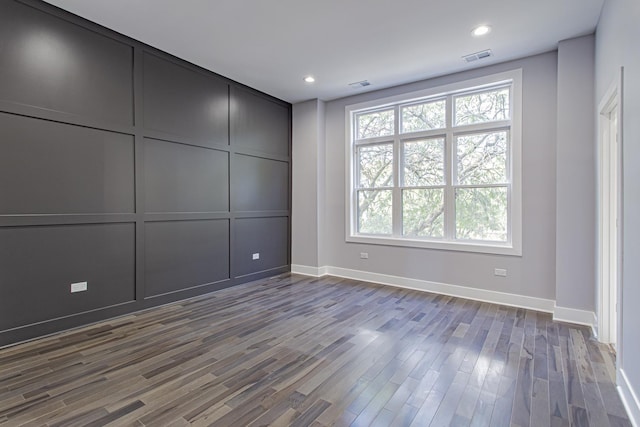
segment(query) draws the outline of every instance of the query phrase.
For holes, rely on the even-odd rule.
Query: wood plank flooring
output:
[[[586,328],[554,322],[549,314],[336,278],[315,278],[286,274],[57,335],[0,350],[0,425],[95,426],[334,426],[631,426],[615,389],[615,357],[608,348],[592,340]]]

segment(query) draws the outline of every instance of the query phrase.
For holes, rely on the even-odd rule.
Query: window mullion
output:
[[[446,157],[447,179],[445,189],[445,236],[447,240],[451,240],[455,239],[455,168],[454,164],[455,162],[453,134],[452,132],[447,132]]]
[[[455,237],[455,191],[453,186],[455,178],[453,132],[452,128],[453,114],[453,96],[447,96],[446,121],[447,130],[445,140],[445,177],[444,200],[444,236],[446,240],[453,240]]]
[[[394,122],[395,132],[393,150],[393,180],[392,205],[392,230],[393,236],[398,237],[402,237],[402,191],[400,187],[401,183],[401,170],[402,166],[400,134],[400,120],[399,107],[395,106],[395,113]]]
[[[512,149],[512,142],[511,127],[507,132],[506,170],[507,174],[507,242],[512,245],[512,229],[513,225],[512,210],[512,200],[513,178]],[[510,99],[514,99],[512,97],[512,88],[510,88]]]
[[[358,147],[353,143],[350,152],[353,160],[350,162],[352,170],[351,183],[351,190],[350,195],[351,201],[350,216],[350,226],[353,234],[357,234],[359,231],[359,201],[358,192],[360,171]],[[352,123],[351,134],[353,139],[355,137],[355,128],[352,126],[355,119],[354,115],[351,116]]]

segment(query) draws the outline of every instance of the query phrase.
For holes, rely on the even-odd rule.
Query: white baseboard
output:
[[[530,309],[544,312],[553,313],[555,302],[551,300],[493,291],[448,284],[362,271],[329,266],[321,267],[312,267],[297,265],[291,265],[291,272],[316,277],[328,275],[392,286],[452,296],[474,300],[510,306]]]
[[[553,313],[553,319],[558,321],[589,326],[595,334],[596,320],[595,312],[556,306],[554,300],[532,297],[495,291],[409,278],[330,266],[314,267],[299,265],[291,265],[291,272],[316,277],[328,275],[358,280],[410,289],[430,292],[480,301]]]
[[[617,389],[631,422],[634,427],[638,427],[640,422],[640,402],[623,369],[618,369],[617,376]]]
[[[325,272],[326,267],[315,267],[302,265],[292,264],[291,267],[291,273],[299,274],[308,276],[317,277],[321,277],[326,275],[326,270]]]
[[[553,320],[581,325],[590,326],[595,337],[596,335],[596,329],[597,319],[595,313],[591,311],[575,309],[565,307],[555,306],[554,311]]]

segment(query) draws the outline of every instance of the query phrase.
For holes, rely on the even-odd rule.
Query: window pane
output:
[[[403,142],[403,185],[407,187],[410,186],[427,186],[444,184],[444,138],[410,141]]]
[[[403,190],[403,235],[411,237],[432,237],[441,238],[444,234],[444,202],[443,197],[444,193],[444,189],[416,189],[416,190]]]
[[[358,191],[358,232],[368,234],[392,234],[392,190],[378,190],[374,191]]]
[[[362,146],[358,148],[359,174],[359,188],[365,188],[389,187],[393,185],[393,144],[379,144],[381,145]]]
[[[457,170],[457,183],[464,185],[491,184],[505,183],[507,179],[507,131],[495,132],[460,136],[456,138]]]
[[[456,239],[464,239],[498,241],[507,241],[507,191],[506,187],[492,188],[468,188],[456,190]]]
[[[438,101],[402,107],[402,133],[444,128],[446,126],[445,119],[446,100]]]
[[[454,103],[454,122],[456,126],[463,125],[502,120],[507,120],[510,118],[509,103],[509,88],[502,88],[502,89],[486,92],[473,94],[465,96],[456,97]]]
[[[374,137],[394,135],[394,109],[382,111],[357,115],[357,132],[356,130],[357,139],[361,139]]]

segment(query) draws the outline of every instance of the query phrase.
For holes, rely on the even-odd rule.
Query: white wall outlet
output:
[[[70,289],[71,293],[87,291],[88,287],[88,283],[86,282],[79,282],[77,283],[72,283],[70,287]]]
[[[507,275],[507,270],[505,269],[501,269],[497,268],[495,269],[494,270],[494,274],[495,276],[506,277]]]
[[[252,256],[252,260],[258,260],[260,258],[260,254],[258,253],[253,253]]]
[[[361,252],[360,254],[360,258],[363,259],[368,259],[369,256],[367,252]]]

